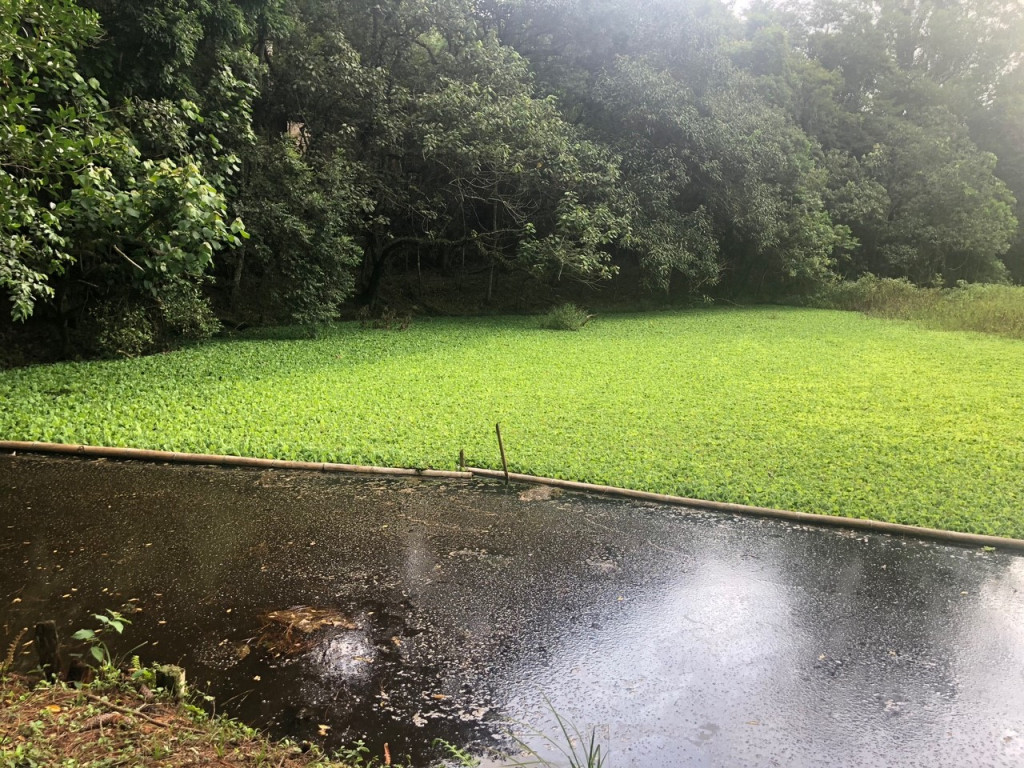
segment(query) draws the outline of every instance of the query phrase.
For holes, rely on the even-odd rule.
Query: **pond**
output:
[[[1024,557],[892,536],[815,527],[495,482],[372,478],[295,471],[231,469],[1,455],[0,468],[0,642],[39,620],[55,619],[64,634],[95,625],[91,613],[121,609],[132,621],[114,651],[156,661],[180,663],[219,708],[274,733],[337,747],[363,738],[375,755],[388,743],[392,754],[422,766],[439,756],[435,738],[483,752],[515,749],[514,736],[546,756],[558,755],[542,736],[558,734],[558,715],[603,744],[611,766],[1024,765]]]

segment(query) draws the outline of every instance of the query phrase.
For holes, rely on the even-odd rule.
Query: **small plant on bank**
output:
[[[115,663],[108,646],[100,637],[102,632],[109,629],[113,631],[119,635],[123,633],[124,627],[131,622],[117,611],[108,610],[106,614],[93,614],[93,617],[101,624],[96,630],[84,628],[77,631],[72,635],[72,639],[86,642],[88,646],[88,652],[100,666],[101,671],[115,667]]]
[[[578,331],[585,326],[593,316],[577,305],[572,303],[565,303],[552,309],[542,317],[541,328],[552,330]]]
[[[553,746],[566,760],[569,768],[606,768],[607,750],[598,742],[595,729],[590,730],[589,735],[585,736],[574,723],[564,718],[548,700],[547,706],[555,718],[560,731],[560,737],[552,737],[540,731],[534,730],[535,735],[539,736]],[[521,739],[513,735],[513,739],[523,750],[526,760],[516,760],[508,764],[509,768],[525,766],[541,766],[545,768],[554,768],[555,764],[546,759]]]
[[[439,748],[448,754],[446,764],[450,763],[461,768],[477,768],[480,764],[480,760],[467,751],[443,739],[436,739],[431,743],[435,748]]]
[[[336,758],[347,768],[383,768],[387,765],[391,768],[403,768],[407,765],[393,761],[387,744],[384,745],[384,757],[374,756],[363,740],[359,739],[350,746],[339,750],[336,754]]]

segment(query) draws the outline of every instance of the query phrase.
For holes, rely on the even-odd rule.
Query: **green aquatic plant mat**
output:
[[[362,330],[355,324],[334,325],[317,339],[291,338],[281,329],[148,358],[45,366],[0,372],[0,438],[35,440],[318,461],[455,469],[462,448],[470,465],[501,468],[493,424],[500,421],[512,471],[716,500],[1024,538],[1024,342],[992,336],[927,330],[911,324],[837,311],[784,308],[751,308],[596,317],[582,334],[558,334],[538,329],[536,318],[420,319],[406,331]]]

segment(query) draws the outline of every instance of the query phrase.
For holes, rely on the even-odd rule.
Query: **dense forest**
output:
[[[1017,0],[786,0],[752,3],[740,13],[718,0],[26,0],[0,0],[0,290],[9,302],[0,319],[0,338],[44,338],[53,354],[135,354],[244,323],[293,323],[313,327],[359,307],[443,312],[535,309],[567,295],[626,305],[691,299],[782,300],[808,295],[828,283],[869,273],[927,285],[1024,280],[1024,53],[1024,2]]]

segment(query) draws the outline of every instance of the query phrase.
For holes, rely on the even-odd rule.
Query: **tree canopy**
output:
[[[155,333],[212,327],[209,303],[229,321],[318,323],[335,319],[346,303],[377,303],[390,279],[416,272],[420,286],[411,301],[454,287],[467,309],[508,294],[548,296],[568,285],[603,286],[612,294],[772,298],[798,296],[836,279],[869,273],[927,284],[1024,278],[1024,246],[1019,219],[1024,193],[1022,0],[782,0],[754,3],[740,16],[719,0],[153,0],[5,0],[0,6],[0,190],[6,203],[1,212],[0,285],[15,321],[33,317],[96,338],[112,316],[145,317]]]

